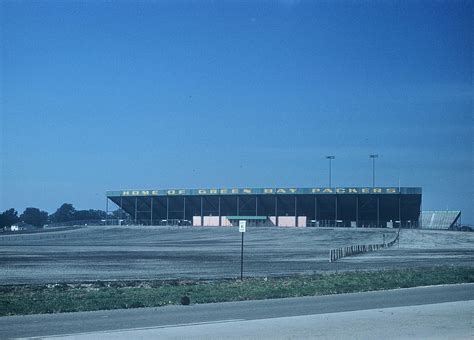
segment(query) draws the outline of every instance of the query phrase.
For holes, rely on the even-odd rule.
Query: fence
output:
[[[86,226],[91,225],[89,226],[104,225],[118,225],[132,223],[131,221],[125,220],[114,219],[108,218],[110,219],[106,219],[84,220],[77,220],[64,222],[52,223],[48,224],[43,227],[48,228],[55,228],[59,227],[76,226]]]
[[[381,249],[390,247],[394,245],[399,239],[400,229],[399,229],[396,237],[391,241],[387,243],[378,244],[358,245],[347,246],[341,248],[331,249],[329,253],[329,262],[333,262],[339,259],[346,257],[364,253],[376,251]]]

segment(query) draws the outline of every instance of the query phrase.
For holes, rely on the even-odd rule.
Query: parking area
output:
[[[97,280],[180,279],[211,279],[236,277],[240,275],[240,255],[241,237],[236,227],[169,227],[137,226],[89,226],[84,228],[44,233],[0,236],[0,284],[71,282]],[[270,276],[353,270],[370,270],[388,268],[441,265],[463,265],[472,266],[474,262],[474,233],[418,230],[402,230],[399,245],[380,251],[342,259],[334,263],[329,263],[328,258],[329,249],[348,245],[382,243],[384,238],[388,241],[395,237],[395,229],[309,228],[248,227],[245,236],[244,263],[244,276]]]

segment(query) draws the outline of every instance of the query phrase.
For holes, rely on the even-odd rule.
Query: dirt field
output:
[[[0,284],[64,282],[93,280],[197,278],[206,279],[236,277],[240,275],[240,234],[236,228],[118,227],[90,226],[86,228],[45,233],[0,236]],[[474,265],[474,233],[410,230],[402,230],[399,245],[381,251],[343,259],[333,263],[328,262],[328,249],[355,244],[382,243],[384,233],[387,241],[395,237],[396,230],[355,229],[292,228],[248,228],[245,234],[244,276],[267,276],[297,274],[308,274],[325,271],[362,270],[439,265]]]

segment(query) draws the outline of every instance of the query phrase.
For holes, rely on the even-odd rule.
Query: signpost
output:
[[[240,278],[242,282],[243,279],[243,260],[244,234],[246,230],[246,221],[244,220],[240,220],[239,223],[239,232],[240,232],[242,237],[241,238],[241,274]]]

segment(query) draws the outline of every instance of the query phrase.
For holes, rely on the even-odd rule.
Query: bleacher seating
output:
[[[462,211],[445,211],[422,211],[420,225],[422,229],[433,229],[446,230],[453,229],[458,221]]]

